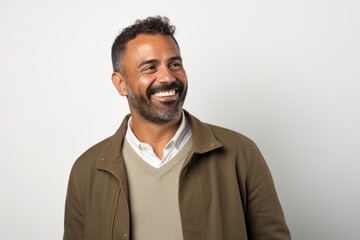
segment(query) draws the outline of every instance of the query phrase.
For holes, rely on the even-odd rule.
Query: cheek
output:
[[[175,77],[180,80],[186,87],[187,83],[187,76],[185,72],[184,71],[180,73],[178,73],[180,74]]]
[[[152,84],[155,80],[153,79],[157,79],[153,76],[147,75],[146,76],[142,76],[137,79],[137,83],[139,91],[143,92],[147,92],[146,91]]]

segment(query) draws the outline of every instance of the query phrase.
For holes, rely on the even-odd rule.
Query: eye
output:
[[[170,63],[169,63],[168,67],[172,70],[177,70],[182,69],[183,66],[182,65],[181,61],[174,61]]]
[[[142,68],[142,72],[148,73],[152,73],[156,71],[156,66],[152,64],[148,64],[150,65],[146,65]]]

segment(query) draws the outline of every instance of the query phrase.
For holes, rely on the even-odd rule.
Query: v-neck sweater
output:
[[[170,239],[179,240],[183,239],[181,222],[178,199],[179,179],[180,171],[185,160],[189,153],[192,143],[190,138],[182,149],[173,157],[173,159],[159,168],[155,168],[150,165],[139,156],[130,145],[128,141],[125,140],[122,148],[129,185],[130,206],[132,229],[132,239],[137,240],[147,239],[148,240],[166,240]]]

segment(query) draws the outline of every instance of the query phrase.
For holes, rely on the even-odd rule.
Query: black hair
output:
[[[148,34],[153,35],[159,33],[166,36],[170,36],[175,42],[178,46],[178,44],[174,36],[175,30],[175,26],[170,24],[167,17],[156,16],[154,17],[149,17],[143,20],[136,20],[135,24],[132,25],[122,30],[120,34],[116,38],[112,46],[111,53],[113,68],[114,72],[122,72],[121,61],[124,55],[126,48],[127,43],[131,40],[135,38],[140,34]]]

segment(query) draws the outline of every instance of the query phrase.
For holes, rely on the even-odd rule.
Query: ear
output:
[[[125,77],[119,72],[113,72],[112,77],[112,81],[115,87],[121,96],[127,96],[127,90],[125,82]]]

